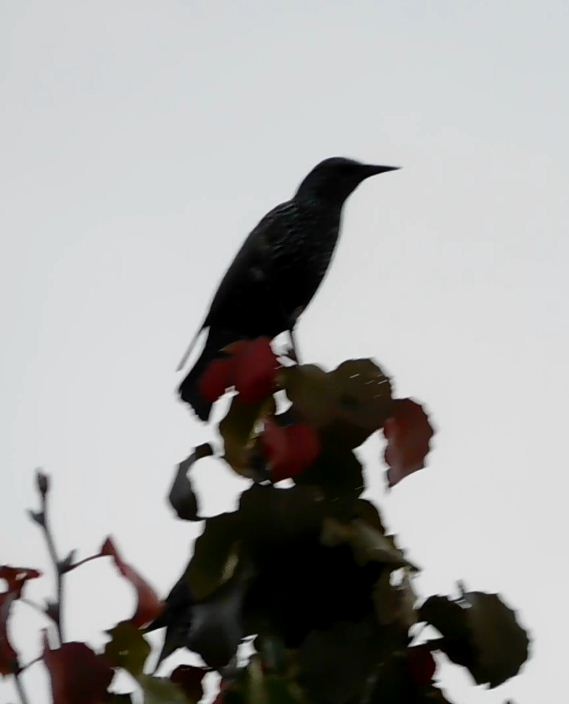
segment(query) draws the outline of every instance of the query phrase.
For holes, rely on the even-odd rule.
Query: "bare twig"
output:
[[[64,586],[64,582],[63,578],[64,570],[61,562],[59,561],[49,521],[48,503],[49,483],[49,477],[38,469],[36,476],[36,483],[40,496],[40,512],[30,512],[32,519],[39,525],[43,532],[50,558],[54,568],[55,576],[56,600],[48,606],[46,613],[55,623],[60,646],[64,641],[63,614]]]
[[[20,677],[19,673],[14,673],[14,680],[16,688],[21,704],[29,704],[29,701],[25,692],[22,681]]]

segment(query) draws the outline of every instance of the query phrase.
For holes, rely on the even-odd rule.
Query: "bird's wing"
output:
[[[282,248],[289,234],[289,222],[294,219],[296,208],[295,203],[290,201],[277,206],[266,215],[251,232],[238,252],[222,280],[214,297],[204,325],[219,324],[222,320],[229,322],[238,307],[253,304],[256,298],[264,293],[271,296],[271,283],[275,259]]]

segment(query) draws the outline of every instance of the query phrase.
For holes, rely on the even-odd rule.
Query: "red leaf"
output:
[[[316,460],[320,453],[320,443],[317,433],[311,426],[299,424],[287,427],[281,427],[271,420],[265,422],[265,428],[262,438],[262,442],[266,456],[270,463],[272,480],[276,482],[283,479],[296,477],[303,473]]]
[[[240,395],[241,400],[246,404],[254,404],[262,401],[274,393],[276,376],[279,368],[277,358],[273,352],[268,338],[259,338],[242,345],[235,356],[235,386]]]
[[[229,388],[234,385],[234,378],[235,360],[232,358],[223,358],[212,361],[199,380],[199,392],[203,398],[212,403],[218,400],[225,392]]]
[[[111,538],[108,538],[103,545],[101,551],[101,555],[106,555],[111,556],[120,572],[135,588],[137,592],[138,601],[135,613],[131,620],[134,626],[141,628],[147,625],[156,619],[163,612],[164,605],[159,599],[152,587],[130,566],[122,560]]]
[[[0,675],[6,676],[17,672],[19,668],[17,655],[8,638],[7,627],[7,623],[11,606],[13,602],[17,599],[16,593],[11,591],[0,594]]]
[[[384,456],[385,461],[389,468],[387,473],[389,487],[393,486],[410,474],[421,469],[425,466],[425,458],[429,451],[430,440],[434,432],[426,414],[421,405],[409,399],[396,399],[393,404],[393,413],[385,422],[383,430],[387,443]]]
[[[27,580],[39,577],[41,574],[38,570],[27,568],[16,567],[5,565],[0,565],[0,579],[6,580],[7,586],[7,591],[0,593],[0,675],[7,675],[12,674],[18,671],[19,667],[17,654],[9,641],[7,629],[7,624],[12,604],[15,601],[21,596],[22,590]]]
[[[208,401],[213,403],[219,399],[229,387],[235,386],[244,404],[253,404],[258,403],[272,394],[274,390],[276,376],[279,366],[277,359],[271,348],[269,338],[260,338],[255,340],[240,340],[233,343],[223,350],[230,356],[217,359],[211,362],[201,377],[199,383],[200,394]]]
[[[2,565],[0,568],[0,579],[4,579],[7,583],[8,591],[15,594],[16,598],[20,597],[24,585],[27,580],[37,578],[41,576],[41,572],[35,569],[18,567],[14,567],[6,565]]]
[[[206,673],[203,668],[189,665],[179,665],[170,675],[170,680],[180,688],[189,700],[197,703],[203,698],[203,691],[202,680]]]
[[[44,633],[44,648],[43,659],[50,675],[52,692],[53,704],[102,704],[107,698],[107,689],[111,682],[114,672],[112,668],[101,655],[96,655],[85,643],[75,642],[64,643],[60,649],[50,650]]]
[[[407,652],[407,666],[412,679],[420,687],[426,686],[431,683],[436,670],[436,662],[429,649],[423,646],[410,647]]]

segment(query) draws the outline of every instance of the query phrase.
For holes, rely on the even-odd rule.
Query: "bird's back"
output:
[[[291,325],[299,309],[304,309],[312,298],[328,268],[338,236],[341,212],[301,203],[293,199],[277,206],[264,217],[248,236],[225,275],[212,302],[205,325],[233,328],[236,324],[241,332],[249,336],[265,335],[274,336]]]

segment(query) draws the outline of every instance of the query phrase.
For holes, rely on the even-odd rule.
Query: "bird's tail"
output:
[[[182,400],[190,405],[201,420],[208,420],[212,404],[200,394],[199,383],[201,377],[211,362],[218,357],[224,356],[220,351],[239,337],[229,331],[212,329],[210,328],[204,348],[200,356],[192,368],[186,376],[178,388],[178,392]]]

